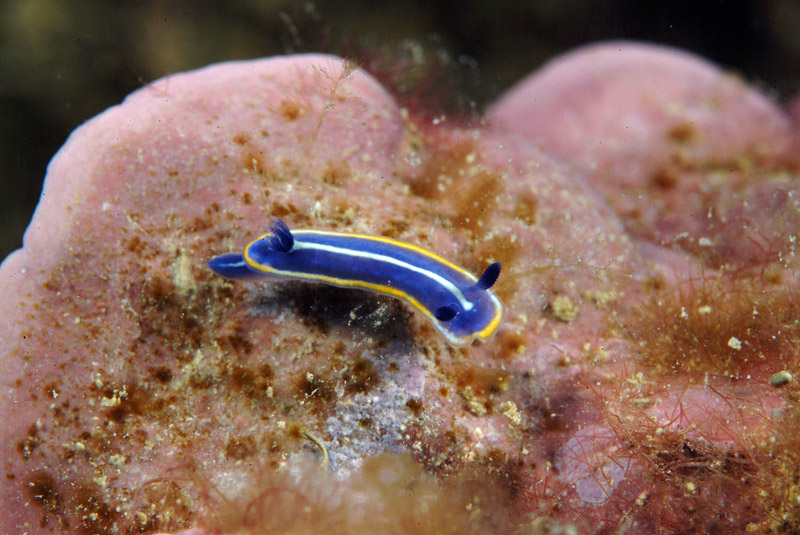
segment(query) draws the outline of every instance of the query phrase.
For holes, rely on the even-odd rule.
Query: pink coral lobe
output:
[[[337,57],[311,55],[222,64],[156,81],[77,130],[54,159],[23,249],[7,258],[0,269],[1,403],[4,477],[0,486],[0,532],[71,533],[171,532],[187,534],[273,531],[350,533],[397,528],[397,533],[504,533],[572,529],[578,533],[780,532],[800,525],[792,500],[797,467],[796,380],[780,388],[769,385],[770,374],[797,366],[797,227],[796,131],[788,114],[766,96],[699,57],[657,46],[621,42],[592,45],[557,58],[512,89],[489,110],[486,126],[471,128],[409,116],[372,77]],[[451,349],[424,320],[393,300],[310,284],[228,283],[203,267],[210,256],[240,249],[264,230],[273,214],[295,227],[314,227],[388,236],[419,244],[477,272],[490,261],[504,261],[497,289],[506,309],[504,324],[488,344]],[[307,469],[309,459],[324,459],[335,478]],[[257,514],[278,505],[284,517]]]

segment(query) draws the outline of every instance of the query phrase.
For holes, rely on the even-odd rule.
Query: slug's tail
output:
[[[254,271],[247,266],[243,255],[236,253],[229,253],[212,258],[206,265],[215,273],[226,278],[238,280],[251,280],[264,278],[263,274]]]

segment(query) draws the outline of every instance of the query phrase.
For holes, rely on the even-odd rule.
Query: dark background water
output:
[[[76,127],[153,79],[225,60],[254,58],[292,52],[323,51],[350,56],[369,66],[394,62],[419,63],[442,76],[422,80],[408,77],[410,95],[423,86],[451,95],[456,87],[461,98],[449,100],[478,111],[510,85],[554,55],[585,43],[607,39],[636,39],[678,46],[711,59],[785,102],[800,89],[800,0],[765,0],[733,1],[711,0],[555,0],[549,1],[485,0],[377,2],[365,1],[260,1],[220,2],[216,0],[173,1],[27,0],[0,0],[0,259],[21,245],[22,234],[37,203],[48,161]]]

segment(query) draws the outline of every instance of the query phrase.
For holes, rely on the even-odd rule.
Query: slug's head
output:
[[[502,316],[502,305],[500,301],[490,290],[499,276],[501,269],[501,263],[497,262],[488,266],[476,283],[462,291],[469,304],[469,308],[457,303],[444,304],[433,311],[436,326],[441,331],[451,344],[458,346],[466,345],[475,340],[485,340],[495,332],[500,323]]]

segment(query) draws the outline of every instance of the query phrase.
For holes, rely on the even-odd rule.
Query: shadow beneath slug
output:
[[[361,290],[339,288],[327,285],[304,282],[288,282],[280,284],[276,284],[254,290],[250,298],[250,307],[256,315],[273,315],[288,307],[304,324],[317,329],[324,334],[346,328],[358,331],[360,335],[370,337],[379,342],[387,343],[400,341],[405,342],[413,341],[414,335],[410,328],[411,313],[400,301]]]

